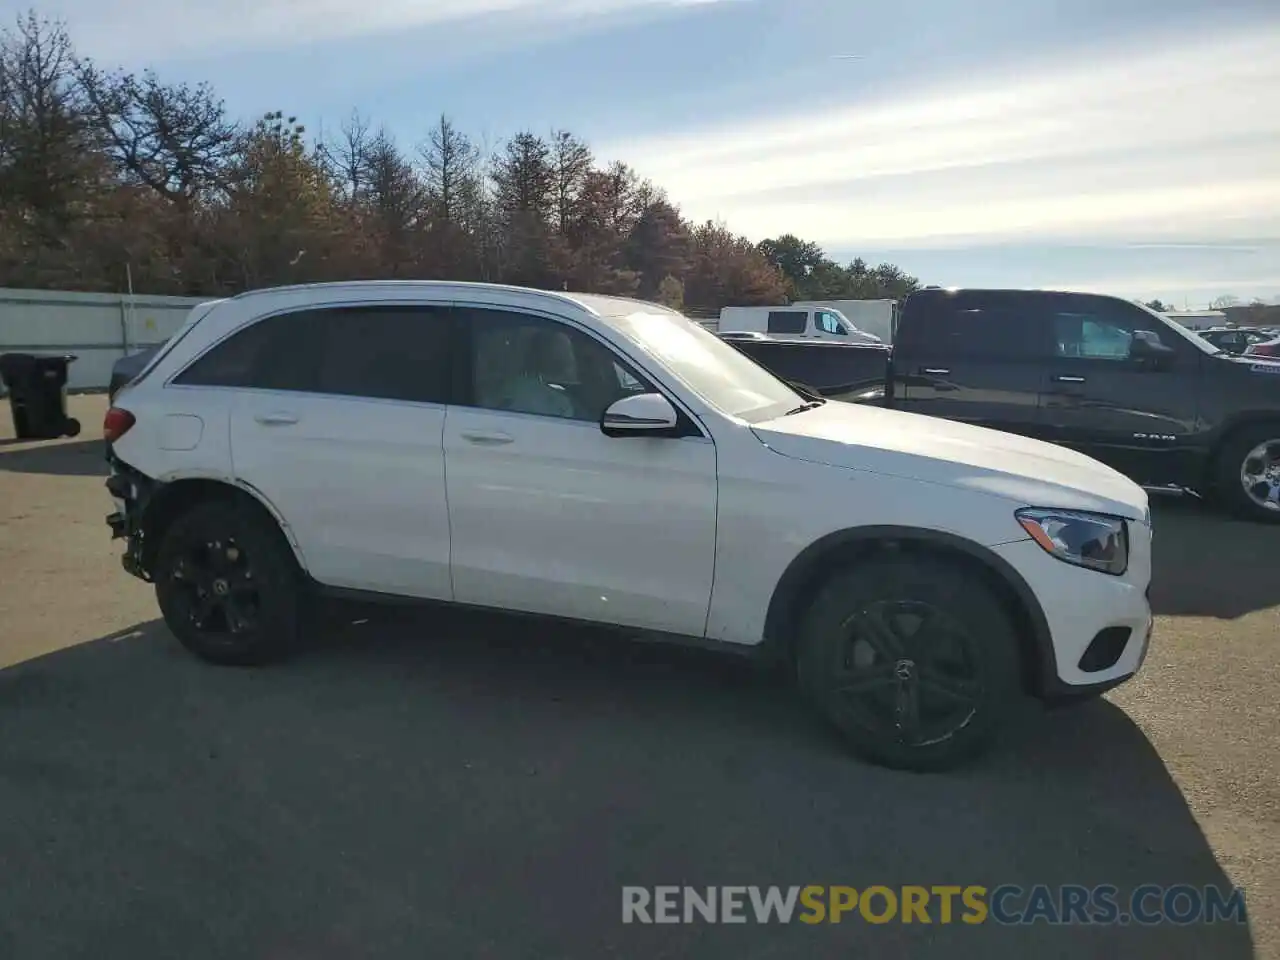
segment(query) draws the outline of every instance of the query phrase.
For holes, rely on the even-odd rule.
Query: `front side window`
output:
[[[847,332],[839,320],[834,314],[827,311],[819,311],[816,315],[817,326],[826,333],[836,335],[847,336]]]
[[[711,407],[726,415],[755,423],[774,418],[804,404],[805,400],[781,380],[735,347],[693,322],[673,312],[641,312],[610,318],[617,330],[660,364],[673,376]]]
[[[609,406],[622,397],[651,390],[642,377],[628,367],[613,351],[592,337],[564,323],[510,311],[477,309],[466,311],[470,332],[471,404],[479,408],[598,423]]]
[[[1054,307],[1055,352],[1058,357],[1110,361],[1125,361],[1130,357],[1133,340],[1140,338],[1156,345],[1165,345],[1161,332],[1169,329],[1155,317],[1149,317],[1141,310],[1128,308],[1121,302],[1098,298],[1077,297]]]
[[[1055,315],[1055,327],[1058,356],[1088,359],[1124,360],[1130,356],[1130,346],[1134,336],[1133,331],[1119,324],[1086,314],[1060,312]]]

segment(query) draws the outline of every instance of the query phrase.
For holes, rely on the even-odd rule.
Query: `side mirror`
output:
[[[607,408],[601,419],[601,430],[608,436],[615,437],[664,435],[675,429],[678,423],[677,411],[665,397],[657,393],[644,393],[621,398]]]
[[[1162,343],[1153,335],[1145,331],[1135,331],[1133,338],[1130,343],[1129,359],[1147,366],[1164,367],[1173,357],[1175,353],[1174,349]]]

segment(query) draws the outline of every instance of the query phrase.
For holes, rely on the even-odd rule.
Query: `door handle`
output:
[[[1052,377],[1053,382],[1064,383],[1082,384],[1086,382],[1085,378],[1080,376],[1062,375],[1056,375]]]
[[[930,375],[947,375],[951,373],[950,368],[930,367],[924,367],[919,370],[920,373]]]
[[[261,414],[255,415],[254,419],[258,423],[267,426],[287,425],[296,424],[299,418],[294,414],[283,412],[275,412],[277,413]]]
[[[465,432],[461,434],[462,438],[471,443],[482,445],[499,445],[513,442],[514,438],[506,433],[500,432]]]

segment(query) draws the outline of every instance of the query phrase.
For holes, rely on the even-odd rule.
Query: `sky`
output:
[[[589,142],[602,162],[623,159],[660,186],[690,219],[718,219],[754,240],[789,232],[819,243],[837,260],[893,261],[928,283],[1071,288],[1162,300],[1193,309],[1223,295],[1280,302],[1280,26],[1277,0],[903,0],[889,5],[832,0],[212,0],[42,0],[39,11],[65,21],[80,52],[105,65],[154,69],[167,79],[212,82],[234,113],[247,118],[280,108],[323,137],[358,110],[412,150],[443,112],[489,151],[518,130],[568,129]],[[0,18],[10,22],[25,5],[0,0]]]

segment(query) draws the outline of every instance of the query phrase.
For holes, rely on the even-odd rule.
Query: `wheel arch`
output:
[[[143,563],[147,570],[151,570],[163,531],[181,514],[197,504],[218,501],[243,504],[263,513],[270,519],[288,547],[300,569],[305,573],[307,569],[303,555],[292,530],[277,509],[260,491],[248,484],[201,476],[187,476],[159,483],[147,503],[142,516],[143,538]]]
[[[1205,489],[1213,489],[1216,484],[1216,476],[1220,459],[1228,445],[1243,431],[1266,424],[1273,424],[1280,432],[1280,411],[1247,411],[1233,416],[1221,428],[1216,439],[1211,445],[1204,466],[1203,484]]]
[[[1033,694],[1044,694],[1056,677],[1056,661],[1048,621],[1034,592],[1014,567],[990,549],[966,538],[940,531],[888,525],[844,529],[827,534],[805,548],[791,562],[774,588],[766,614],[764,642],[778,655],[790,660],[794,657],[795,624],[801,610],[834,566],[847,566],[879,555],[913,553],[948,557],[977,572],[994,591],[1015,623],[1022,657],[1021,670],[1024,687]]]

